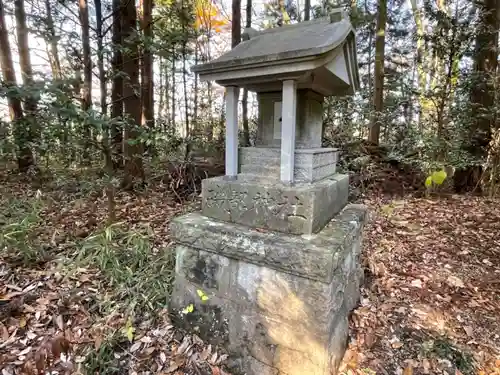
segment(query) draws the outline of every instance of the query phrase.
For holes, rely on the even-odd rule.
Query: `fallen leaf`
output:
[[[6,341],[9,337],[9,335],[8,331],[6,327],[3,323],[0,322],[0,332],[2,339],[2,341]]]
[[[172,373],[179,368],[179,365],[177,363],[173,362],[172,362],[169,367],[165,370],[167,374],[168,373]]]
[[[27,323],[26,319],[23,316],[19,321],[19,327],[22,328],[26,327]]]
[[[456,276],[450,275],[447,279],[447,283],[451,286],[457,287],[460,288],[465,288],[465,286],[462,280]]]
[[[473,336],[473,332],[474,332],[472,327],[470,326],[464,326],[463,328],[465,332],[466,332],[468,336],[472,337]]]
[[[129,351],[133,353],[134,352],[138,350],[142,345],[142,342],[138,341],[132,345],[129,350]]]
[[[401,342],[395,342],[391,344],[392,348],[397,349],[398,349],[404,346],[405,345]]]
[[[412,280],[411,284],[413,287],[422,288],[422,281],[419,279],[415,279],[413,280]]]
[[[404,375],[413,375],[413,370],[412,366],[408,366],[404,369],[403,374]]]
[[[30,346],[26,348],[16,355],[21,356],[28,354],[31,350],[31,346]]]
[[[149,356],[150,355],[157,349],[154,347],[151,347],[147,348],[145,351],[144,349],[144,354]]]
[[[94,347],[97,351],[99,349],[102,343],[102,341],[103,341],[101,336],[97,336],[94,340]]]
[[[63,317],[60,315],[58,315],[55,319],[56,324],[58,328],[62,331],[64,330],[64,324]]]
[[[431,365],[429,360],[425,358],[424,358],[422,362],[423,372],[425,374],[430,374]]]

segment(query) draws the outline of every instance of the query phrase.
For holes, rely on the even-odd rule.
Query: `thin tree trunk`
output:
[[[125,127],[124,138],[125,172],[121,186],[128,190],[133,189],[135,179],[139,178],[143,183],[145,179],[142,163],[142,153],[143,147],[139,140],[139,126],[141,123],[141,100],[137,93],[139,86],[139,56],[137,36],[137,16],[134,1],[122,0],[122,30],[126,52],[123,57],[123,71],[126,77],[123,87],[123,94],[124,110],[130,123]]]
[[[232,23],[231,34],[232,38],[231,39],[232,43],[231,44],[232,48],[233,48],[240,43],[241,39],[241,0],[232,0]]]
[[[387,14],[387,0],[379,0],[377,26],[375,53],[376,56],[375,61],[375,87],[373,100],[374,110],[368,140],[375,144],[379,144],[381,121],[381,116],[383,111],[384,99],[383,91],[384,81],[384,71],[385,49],[385,37]]]
[[[194,81],[194,88],[193,107],[192,127],[198,131],[198,105],[199,95],[198,97],[199,83],[198,76],[199,75],[195,74]],[[195,50],[194,63],[196,66],[199,62],[199,45],[197,41],[195,41]]]
[[[151,45],[153,36],[152,29],[152,14],[153,0],[142,0],[142,8],[140,14],[140,24],[143,31],[144,41],[141,57],[141,106],[142,112],[141,125],[144,127],[148,127],[152,128],[154,124],[153,93],[153,55],[151,51]]]
[[[172,117],[171,122],[174,132],[178,131],[177,130],[176,125],[176,89],[177,91],[176,82],[176,64],[175,49],[175,45],[173,45],[172,50],[173,48],[172,55],[172,88],[171,86],[172,108],[171,115]]]
[[[418,77],[419,105],[419,121],[421,128],[426,120],[428,108],[427,108],[429,104],[426,98],[425,93],[427,89],[427,75],[426,68],[428,56],[426,50],[424,42],[424,23],[422,15],[422,11],[417,4],[417,0],[412,0],[410,1],[417,31],[417,61],[416,61]]]
[[[163,116],[164,109],[165,103],[165,98],[164,96],[165,92],[165,88],[163,72],[163,59],[161,55],[160,54],[158,63],[159,67],[159,73],[160,71],[159,78],[159,98],[158,111],[157,116],[159,117]]]
[[[244,88],[242,98],[242,109],[243,131],[243,146],[250,146],[250,134],[249,130],[248,107],[248,89]],[[252,20],[252,0],[246,0],[246,23],[245,28],[250,28]]]
[[[111,127],[112,149],[113,161],[114,168],[118,168],[123,166],[123,127],[115,122],[123,117],[123,81],[122,72],[123,58],[121,50],[122,46],[122,29],[120,17],[122,13],[120,0],[113,0],[112,7],[113,14],[112,35],[113,52],[112,63],[112,74],[113,72],[111,99],[111,117],[114,121]]]
[[[106,101],[107,93],[106,87],[107,83],[106,74],[104,68],[104,58],[103,35],[103,30],[102,7],[101,0],[94,0],[95,4],[96,19],[97,33],[97,44],[98,66],[100,89],[100,102],[101,112],[102,116],[105,116],[107,112],[107,99]]]
[[[50,46],[49,60],[51,65],[52,75],[55,80],[61,79],[61,67],[59,55],[58,50],[58,45],[57,41],[58,39],[55,32],[50,1],[51,0],[45,0],[46,18],[46,22],[47,30],[50,36],[49,44]]]
[[[304,9],[304,21],[309,21],[310,19],[311,4],[310,0],[305,0]]]
[[[90,30],[89,25],[88,0],[79,0],[79,15],[81,24],[83,57],[84,80],[82,90],[82,110],[85,112],[90,110],[92,105],[91,93],[92,91],[92,63],[91,58],[89,30]],[[85,164],[90,163],[90,154],[91,134],[90,123],[84,123],[83,158]]]
[[[16,142],[19,148],[18,158],[18,168],[21,173],[25,173],[34,163],[33,153],[29,145],[29,134],[25,131],[23,111],[21,102],[18,96],[8,95],[8,104]],[[16,78],[12,58],[10,44],[8,37],[8,32],[5,21],[5,16],[3,0],[0,0],[0,53],[2,73],[5,84],[8,88],[17,86]]]
[[[185,156],[185,160],[188,160],[190,154],[191,144],[190,133],[189,108],[187,86],[187,71],[186,67],[187,53],[187,37],[185,34],[182,46],[182,54],[183,76],[183,83],[184,99],[185,121],[185,137],[186,143]]]
[[[164,103],[165,109],[165,122],[167,126],[171,126],[171,117],[170,110],[171,112],[170,101],[170,77],[167,62],[166,60],[164,64],[165,80],[164,95],[165,105]]]
[[[26,20],[26,16],[24,8],[24,0],[15,0],[15,13],[17,34],[21,72],[23,83],[28,89],[28,92],[31,92],[33,88],[33,74],[28,41],[28,30]],[[39,130],[35,117],[37,110],[37,100],[33,95],[28,94],[25,101],[24,110],[25,118],[27,123],[27,127],[26,131],[29,136],[30,142],[34,142],[39,137]]]

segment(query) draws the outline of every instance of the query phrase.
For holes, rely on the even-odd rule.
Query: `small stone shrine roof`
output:
[[[201,80],[215,80],[223,84],[231,84],[231,80],[244,80],[253,77],[269,75],[279,79],[277,75],[292,72],[313,70],[330,62],[335,56],[339,50],[345,54],[342,58],[347,66],[345,75],[350,77],[348,84],[355,89],[359,86],[354,30],[345,13],[341,10],[337,10],[329,16],[313,20],[260,31],[253,29],[246,29],[243,34],[243,41],[234,48],[213,61],[193,67],[193,71],[200,75]]]

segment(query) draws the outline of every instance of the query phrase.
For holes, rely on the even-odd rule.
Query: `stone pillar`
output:
[[[281,153],[280,176],[281,181],[285,183],[294,183],[294,168],[295,146],[296,118],[297,93],[296,86],[296,82],[293,80],[283,81],[282,104],[281,146]]]
[[[226,122],[225,153],[225,175],[232,178],[236,177],[238,173],[238,104],[239,88],[237,87],[231,86],[226,88]]]

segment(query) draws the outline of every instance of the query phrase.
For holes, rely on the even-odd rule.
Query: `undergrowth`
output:
[[[167,249],[154,249],[151,239],[153,235],[147,227],[144,231],[128,230],[118,222],[89,237],[83,241],[75,262],[80,266],[98,269],[104,286],[113,291],[113,301],[109,301],[110,304],[128,302],[129,312],[151,310],[167,306],[173,276],[174,259]]]
[[[31,268],[39,266],[41,261],[55,264],[64,279],[60,282],[72,284],[72,280],[77,280],[83,269],[90,278],[90,284],[77,284],[75,291],[80,294],[83,288],[88,289],[82,302],[85,306],[95,327],[100,327],[102,343],[97,347],[80,347],[78,355],[84,357],[84,373],[115,374],[121,373],[124,365],[116,356],[116,352],[124,352],[131,343],[136,326],[127,327],[125,322],[137,323],[147,321],[154,324],[158,317],[158,312],[168,306],[172,284],[175,258],[169,249],[157,248],[153,245],[154,233],[148,226],[130,229],[125,223],[117,223],[96,231],[83,239],[68,236],[61,252],[50,244],[50,229],[44,213],[50,198],[39,195],[27,198],[0,197],[3,208],[0,212],[0,259],[12,265]],[[113,324],[109,325],[106,321],[112,316],[117,316]]]
[[[48,256],[43,243],[40,243],[38,236],[38,230],[42,221],[41,214],[43,203],[40,197],[36,197],[25,200],[18,199],[6,200],[2,200],[2,209],[0,212],[0,249],[2,257],[8,258],[14,263],[21,263],[24,265],[34,264],[46,259]]]

